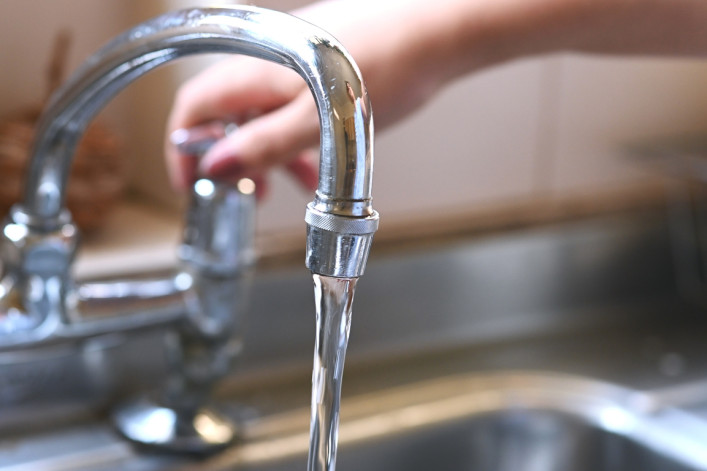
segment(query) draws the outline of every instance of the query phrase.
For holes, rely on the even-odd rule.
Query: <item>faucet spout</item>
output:
[[[238,8],[190,9],[164,15],[134,28],[114,40],[93,56],[53,98],[38,125],[23,202],[14,209],[11,217],[40,232],[54,231],[67,221],[63,208],[69,169],[78,139],[91,118],[116,94],[135,79],[160,65],[184,56],[200,53],[239,53],[272,61],[294,69],[305,79],[317,104],[321,130],[320,181],[314,200],[308,205],[305,219],[308,226],[307,266],[317,274],[341,277],[357,277],[363,273],[373,234],[377,230],[378,216],[371,206],[373,124],[369,99],[358,68],[339,42],[321,29],[287,14],[238,5]]]

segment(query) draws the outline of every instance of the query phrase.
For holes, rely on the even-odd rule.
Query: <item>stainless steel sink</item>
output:
[[[339,470],[471,471],[479,470],[492,471],[623,471],[630,470],[653,471],[693,471],[707,469],[703,464],[687,461],[679,453],[673,456],[663,455],[650,447],[626,437],[598,427],[570,414],[552,410],[524,410],[520,409],[481,415],[462,422],[458,422],[400,437],[392,438],[366,447],[354,448],[347,453],[342,453]],[[273,469],[304,469],[302,463]]]
[[[357,295],[343,392],[338,471],[576,471],[684,471],[707,470],[707,315],[680,299],[674,285],[665,219],[648,215],[635,218],[604,218],[430,246],[411,251],[375,252]],[[0,395],[0,471],[280,471],[305,469],[308,432],[313,325],[311,282],[306,270],[283,267],[258,273],[254,284],[252,313],[241,364],[217,392],[225,411],[242,422],[242,441],[207,460],[156,454],[130,446],[112,429],[104,411],[123,395],[151,388],[164,378],[159,336],[151,332],[141,337],[101,339],[112,348],[87,348],[60,356],[53,354],[20,364],[0,365],[0,384],[26,385],[32,394]],[[33,387],[47,370],[68,378],[85,378],[87,385],[73,379],[57,390],[67,399],[59,401],[44,388]],[[109,370],[111,382],[98,380]]]
[[[570,376],[535,372],[508,372],[445,378],[421,384],[410,385],[374,395],[354,398],[349,403],[349,418],[343,422],[340,437],[341,445],[337,469],[341,471],[368,470],[445,471],[694,471],[707,469],[707,423],[674,408],[661,406],[656,396]],[[209,468],[251,471],[284,471],[306,469],[306,435],[286,435],[268,443],[257,441],[209,464]],[[293,417],[289,415],[276,420],[290,421]]]

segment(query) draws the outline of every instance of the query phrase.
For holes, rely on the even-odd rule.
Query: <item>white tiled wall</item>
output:
[[[622,154],[621,145],[692,134],[707,134],[707,61],[639,59],[622,59],[564,57],[558,58],[561,81],[556,95],[557,103],[556,129],[553,137],[555,160],[552,177],[552,188],[560,194],[569,192],[595,189],[645,178],[646,171]]]
[[[707,62],[566,57],[562,56],[521,61],[495,68],[456,83],[413,117],[391,130],[377,135],[374,195],[376,208],[384,215],[414,218],[447,205],[457,208],[526,198],[532,195],[599,191],[607,187],[636,182],[645,175],[622,158],[622,146],[627,142],[656,137],[692,133],[707,133]],[[130,24],[168,8],[195,3],[178,0],[129,1],[121,0],[51,0],[3,0],[0,4],[0,59],[4,65],[0,80],[0,114],[41,97],[43,69],[53,34],[61,25],[72,28],[76,41],[71,66]],[[134,161],[133,186],[136,191],[169,205],[176,197],[167,186],[161,159],[162,130],[176,80],[197,66],[189,65],[159,73],[140,81],[112,118],[129,141],[129,153]],[[312,198],[278,174],[272,196],[260,210],[261,231],[301,228],[305,203]],[[259,5],[287,9],[305,2],[297,0],[262,0]]]
[[[376,144],[376,160],[374,198],[382,213],[408,214],[412,217],[419,216],[421,211],[440,211],[442,202],[455,208],[469,204],[482,204],[501,199],[524,197],[533,190],[534,156],[538,143],[538,121],[540,114],[543,61],[526,61],[512,64],[471,77],[453,85],[419,113],[390,131],[381,134]]]

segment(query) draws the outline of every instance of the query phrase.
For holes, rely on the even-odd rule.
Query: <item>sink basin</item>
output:
[[[700,415],[700,402],[707,402],[707,318],[702,309],[686,304],[675,291],[667,233],[663,217],[628,219],[613,218],[567,224],[377,253],[359,284],[343,389],[338,471],[615,471],[707,471],[707,415]],[[0,362],[0,384],[8,385],[0,396],[0,471],[293,471],[306,469],[314,321],[311,276],[299,265],[275,267],[256,274],[252,295],[252,311],[240,366],[218,387],[218,403],[243,424],[243,439],[223,452],[205,459],[156,453],[133,447],[119,436],[104,414],[121,397],[149,390],[164,379],[163,333],[152,331],[130,337],[110,336],[76,351],[52,352],[20,362],[15,355]]]
[[[657,407],[650,395],[568,376],[531,373],[511,373],[456,378],[410,387],[376,398],[354,401],[353,409],[368,409],[368,414],[342,423],[337,470],[342,471],[366,470],[371,471],[618,471],[632,470],[651,471],[694,471],[707,470],[707,426],[674,409]],[[306,458],[303,448],[299,454],[268,464],[255,464],[232,468],[245,471],[280,471],[305,469]],[[386,404],[409,402],[404,406],[387,409]],[[421,403],[414,403],[418,398],[441,396]],[[243,457],[254,456],[245,451]]]
[[[689,471],[707,468],[684,462],[677,457],[664,456],[644,445],[624,436],[597,426],[570,414],[551,410],[520,409],[479,415],[462,422],[457,422],[372,444],[366,448],[356,447],[342,454],[339,470],[365,469],[369,470],[446,471],[475,470],[500,471],[618,471],[631,470],[654,471]]]
[[[637,391],[575,376],[548,372],[509,371],[458,375],[385,389],[348,398],[344,406],[339,438],[338,471],[647,471],[706,471],[707,466],[707,421],[681,409],[663,405],[659,394]],[[302,408],[244,422],[244,440],[236,446],[208,459],[187,460],[173,456],[138,452],[101,427],[84,428],[35,443],[27,450],[36,458],[21,464],[0,466],[3,471],[66,471],[70,470],[119,471],[293,471],[306,469],[308,434],[306,428],[308,409]],[[81,442],[80,453],[56,453],[49,459],[37,459],[37,455],[60,441],[66,450]],[[686,388],[704,390],[704,383]]]
[[[506,471],[566,471],[679,470],[684,471],[702,469],[667,458],[627,438],[592,425],[571,415],[549,410],[517,410],[481,415],[465,421],[431,429],[373,444],[366,448],[355,447],[348,453],[342,453],[339,470],[398,470],[419,471],[428,470],[450,471],[471,470]]]

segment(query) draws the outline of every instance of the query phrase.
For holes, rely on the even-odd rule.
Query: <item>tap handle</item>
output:
[[[201,178],[194,183],[186,219],[183,240],[177,252],[185,270],[191,276],[192,284],[188,292],[186,317],[176,330],[165,337],[169,377],[165,388],[155,396],[127,403],[117,410],[114,418],[119,430],[128,438],[138,443],[178,452],[209,453],[222,448],[232,442],[240,432],[237,420],[221,411],[211,400],[212,387],[228,373],[241,348],[250,270],[254,260],[253,240],[255,206],[254,183],[246,178],[235,183],[221,182]],[[172,141],[182,153],[200,159],[215,142],[234,130],[234,126],[216,122],[172,134]],[[153,430],[168,430],[156,438]]]
[[[245,178],[234,183],[198,178],[192,187],[190,204],[187,211],[182,245],[178,249],[180,259],[198,270],[207,272],[213,275],[229,276],[242,272],[252,265],[254,260],[255,188],[253,181]],[[237,129],[236,125],[214,122],[186,130],[177,130],[170,137],[182,154],[200,159],[215,142]]]

